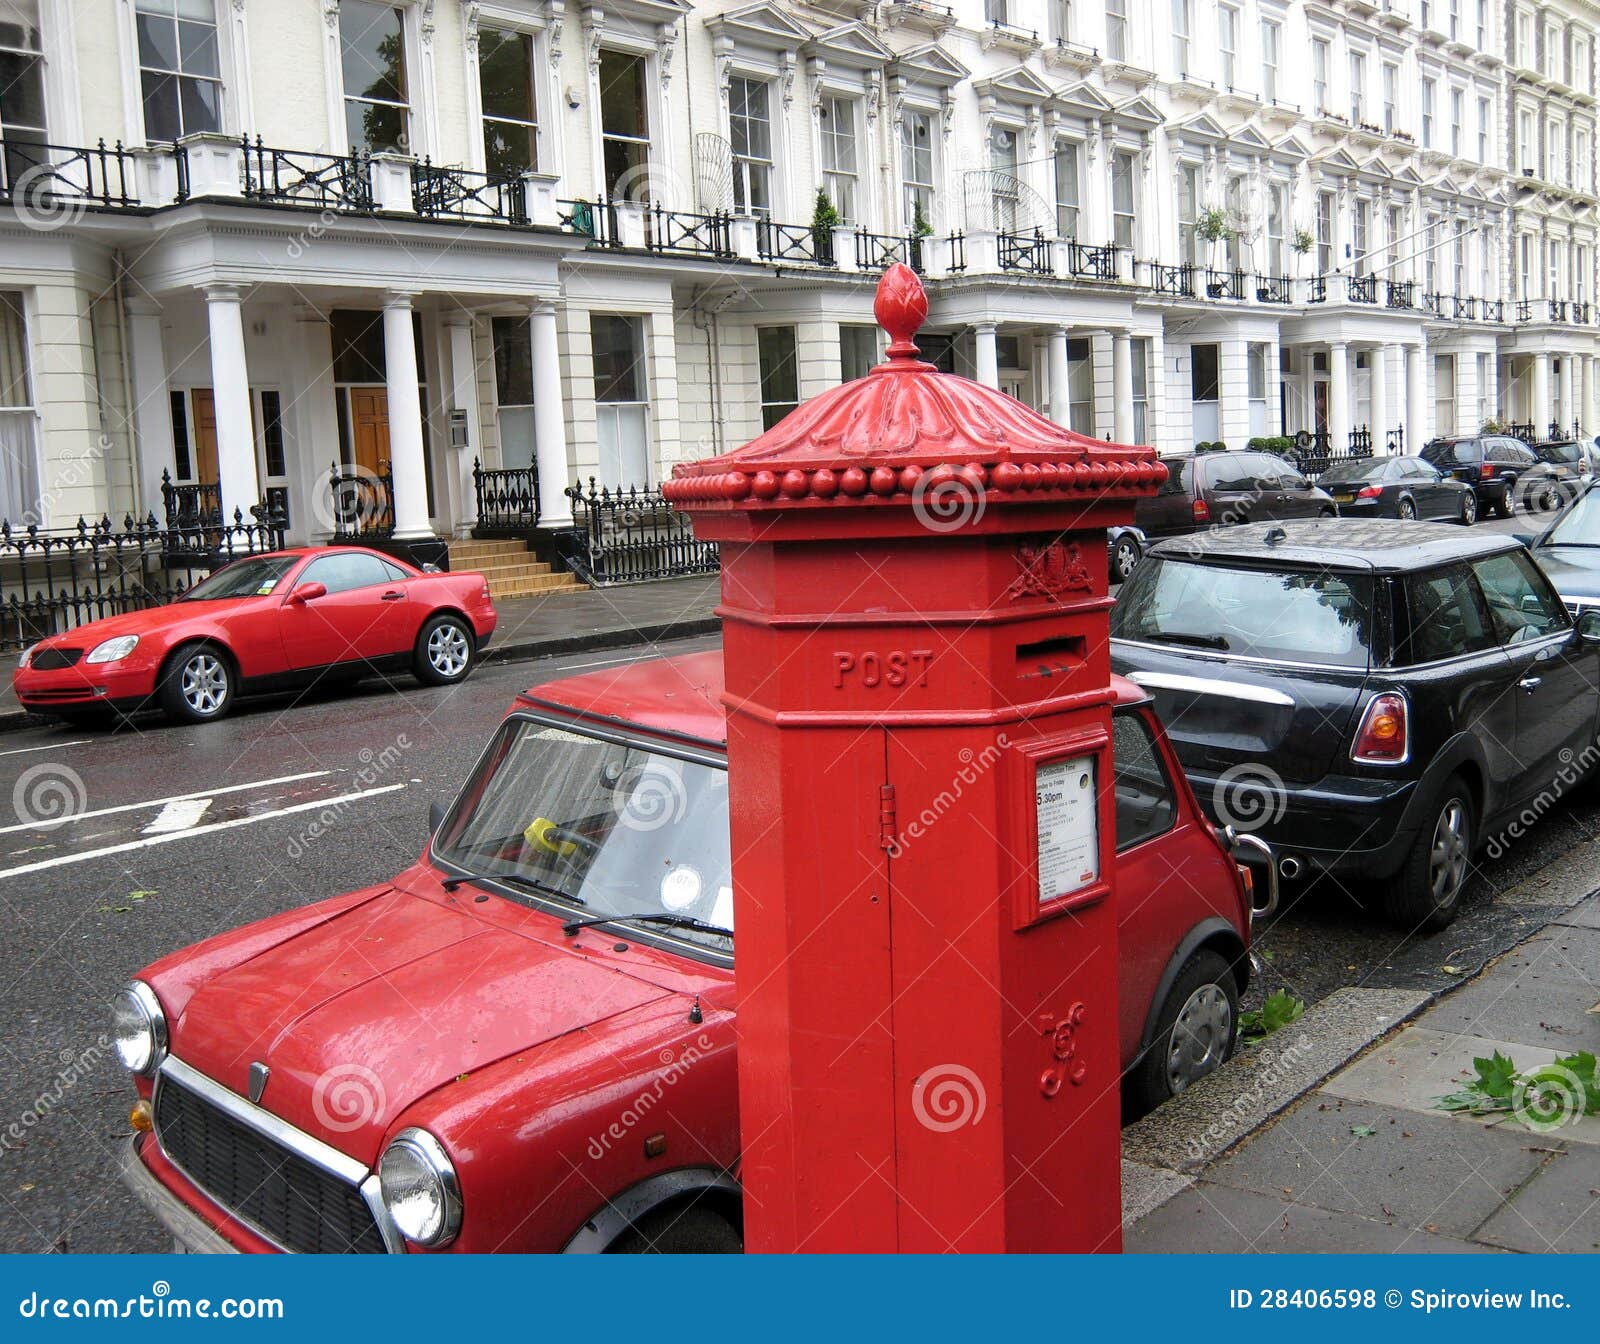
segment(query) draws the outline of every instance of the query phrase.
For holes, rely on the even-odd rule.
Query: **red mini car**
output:
[[[177,721],[202,722],[222,717],[240,695],[294,688],[324,679],[387,670],[408,670],[427,684],[448,684],[464,680],[497,623],[485,578],[475,572],[425,573],[387,555],[357,547],[286,549],[239,559],[214,573],[170,604],[94,621],[38,642],[23,654],[12,680],[18,701],[28,710],[76,722],[159,707]]]
[[[741,1246],[731,879],[721,653],[711,652],[597,672],[534,688],[515,704],[419,862],[388,884],[295,910],[170,955],[141,972],[116,1003],[115,1044],[139,1089],[123,1177],[185,1248],[256,1251],[466,1251],[737,1250]],[[1216,1067],[1231,1051],[1248,964],[1251,882],[1197,805],[1142,691],[1119,678],[1114,723],[1124,1065],[1131,1104],[1146,1107]]]

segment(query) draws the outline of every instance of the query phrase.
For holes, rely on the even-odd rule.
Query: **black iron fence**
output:
[[[1181,297],[1194,297],[1195,291],[1194,275],[1195,267],[1191,264],[1172,265],[1156,262],[1147,263],[1147,284],[1155,293]]]
[[[1386,280],[1385,285],[1385,302],[1387,307],[1393,309],[1410,309],[1413,305],[1415,288],[1414,282],[1408,281]]]
[[[832,229],[815,229],[810,226],[784,224],[764,218],[757,221],[757,253],[761,260],[769,262],[831,266],[835,265]]]
[[[342,543],[391,537],[395,530],[393,476],[391,464],[387,460],[380,462],[376,471],[357,465],[331,464],[328,483],[333,539]]]
[[[1527,444],[1537,441],[1538,436],[1534,424],[1530,422],[1512,422],[1507,424],[1505,432],[1511,437],[1519,439]]]
[[[586,487],[580,482],[564,491],[572,503],[577,543],[567,558],[580,579],[592,585],[610,585],[717,572],[719,564],[716,544],[697,540],[686,516],[675,511],[657,491],[632,487],[612,489],[598,485],[591,476]]]
[[[539,480],[536,468],[483,469],[476,457],[472,468],[477,514],[476,535],[523,534],[537,526],[541,515]]]
[[[998,267],[1002,270],[1045,276],[1053,275],[1052,249],[1042,230],[1036,229],[1030,234],[1002,232],[996,235]]]
[[[1116,249],[1114,245],[1088,245],[1070,241],[1067,248],[1069,273],[1074,277],[1113,281],[1117,278]]]
[[[1231,299],[1242,300],[1246,293],[1245,274],[1240,271],[1227,271],[1207,270],[1207,297],[1214,299]]]
[[[0,199],[49,213],[52,218],[60,211],[57,202],[122,207],[136,203],[137,189],[132,159],[119,142],[109,148],[102,138],[95,147],[73,147],[23,140],[13,131],[0,146]]]
[[[1371,458],[1373,451],[1373,436],[1369,428],[1363,427],[1350,432],[1345,446],[1336,446],[1326,431],[1302,431],[1294,437],[1294,455],[1297,467],[1306,476],[1315,478],[1336,463]]]
[[[343,156],[269,147],[257,136],[253,144],[247,136],[243,142],[243,193],[248,198],[276,203],[364,213],[373,209],[369,156],[358,154]]]
[[[653,252],[709,256],[726,259],[735,256],[732,240],[732,214],[720,211],[707,214],[668,210],[656,203],[645,212],[646,247]]]
[[[1256,275],[1256,298],[1258,302],[1288,305],[1291,301],[1291,284],[1289,276],[1277,275]]]
[[[221,526],[222,514],[219,486],[214,483],[176,483],[171,480],[170,473],[164,470],[161,485],[166,526],[170,529],[178,529]]]
[[[95,524],[80,518],[75,527],[51,531],[32,526],[14,531],[8,522],[0,522],[0,649],[14,650],[93,620],[166,604],[222,565],[241,556],[279,548],[283,545],[283,520],[271,516],[247,522],[237,510],[234,522],[224,528],[219,520],[195,526],[162,527],[152,514],[138,521],[127,515],[119,527],[105,515]]]
[[[1350,303],[1373,304],[1377,303],[1377,286],[1376,277],[1372,275],[1352,275],[1347,277],[1347,296]]]
[[[482,173],[463,168],[434,165],[426,159],[412,170],[412,199],[415,212],[424,217],[491,221],[524,226],[529,222],[525,181],[518,175]]]

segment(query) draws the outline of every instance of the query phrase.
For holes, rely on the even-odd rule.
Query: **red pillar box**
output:
[[[1116,930],[1109,883],[1113,855],[1105,528],[1130,522],[1134,498],[1152,492],[1165,474],[1152,449],[1110,445],[1068,432],[1007,396],[919,361],[912,339],[928,308],[916,274],[897,265],[882,277],[874,311],[892,339],[885,365],[810,401],[734,454],[677,467],[663,492],[721,547],[739,1005],[739,1074],[747,1246],[753,1251],[1079,1251],[1120,1249]]]

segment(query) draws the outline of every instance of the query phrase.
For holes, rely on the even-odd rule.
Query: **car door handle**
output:
[[[1542,684],[1542,678],[1537,676],[1529,676],[1521,679],[1518,684],[1525,692],[1532,693],[1538,686]]]
[[[387,602],[402,600],[404,593],[397,591],[387,591],[381,595],[381,600]]]

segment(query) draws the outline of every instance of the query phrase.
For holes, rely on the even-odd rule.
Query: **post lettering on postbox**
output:
[[[1095,756],[1086,755],[1039,763],[1036,770],[1035,793],[1040,907],[1093,883],[1099,877],[1100,857]]]

